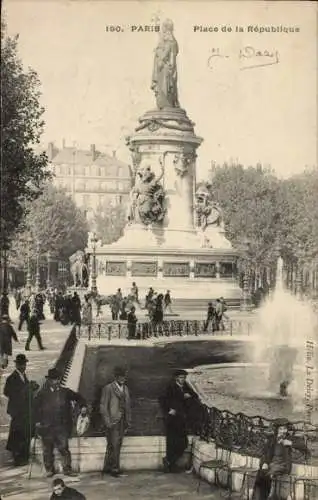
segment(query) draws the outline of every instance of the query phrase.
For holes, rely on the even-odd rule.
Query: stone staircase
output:
[[[209,301],[215,302],[215,299],[189,298],[177,298],[173,300],[172,309],[180,314],[183,312],[190,313],[198,312],[202,312],[202,315],[206,313]],[[235,310],[240,310],[240,299],[227,299],[226,302],[228,309]]]

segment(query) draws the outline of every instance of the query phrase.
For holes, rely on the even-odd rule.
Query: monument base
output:
[[[241,298],[241,292],[236,279],[236,262],[238,253],[226,238],[222,227],[216,222],[209,224],[208,230],[198,230],[194,215],[194,195],[196,180],[195,170],[196,151],[203,140],[194,133],[194,124],[188,117],[185,110],[180,108],[150,110],[139,119],[139,123],[134,132],[127,140],[131,151],[134,174],[134,181],[127,218],[128,224],[122,237],[113,244],[96,247],[97,271],[97,286],[99,293],[107,295],[114,294],[119,287],[125,296],[130,293],[133,281],[138,285],[140,298],[144,298],[150,287],[154,288],[157,293],[164,293],[169,289],[173,299],[203,299],[207,301],[220,297],[238,302]],[[92,248],[88,248],[88,253],[92,254]]]
[[[124,296],[130,293],[133,281],[138,285],[140,299],[144,298],[150,286],[158,293],[165,293],[168,289],[174,299],[202,299],[209,300],[223,297],[227,300],[239,301],[241,297],[241,291],[236,278],[236,264],[237,254],[230,245],[219,248],[202,248],[199,234],[194,231],[181,231],[161,230],[157,228],[144,228],[136,226],[132,226],[127,228],[123,237],[114,244],[102,246],[96,249],[97,267],[97,286],[99,293],[107,295],[114,293],[120,287]],[[224,237],[220,232],[220,241]]]

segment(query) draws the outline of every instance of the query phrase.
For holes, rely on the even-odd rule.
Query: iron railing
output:
[[[274,435],[277,423],[276,419],[268,419],[261,416],[248,416],[242,413],[233,413],[228,410],[221,410],[215,407],[210,407],[198,401],[195,411],[195,418],[191,419],[192,425],[192,431],[202,439],[208,442],[212,440],[219,446],[228,449],[235,450],[243,454],[259,458],[263,455],[269,438]],[[292,463],[308,463],[312,460],[318,461],[318,426],[303,421],[287,422],[288,435],[293,444],[292,447]]]
[[[155,324],[149,321],[141,321],[136,324],[135,339],[142,340],[154,337],[163,337],[197,335],[211,334],[220,335],[250,335],[252,327],[250,322],[239,320],[232,320],[224,322],[224,329],[213,331],[211,324],[205,332],[204,330],[205,324],[205,320],[192,320],[170,319],[165,320],[161,323]],[[89,339],[104,339],[108,340],[117,339],[124,339],[128,338],[129,334],[127,321],[100,321],[96,320],[89,326],[82,325],[80,331],[80,336]]]

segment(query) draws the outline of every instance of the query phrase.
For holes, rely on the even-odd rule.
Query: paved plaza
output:
[[[197,478],[191,475],[181,474],[164,474],[160,472],[128,472],[127,476],[120,479],[115,479],[108,476],[101,478],[100,474],[84,474],[76,478],[70,479],[67,483],[84,493],[89,500],[105,499],[110,500],[119,500],[129,498],[135,498],[147,500],[152,499],[174,498],[179,500],[186,499],[201,498],[218,499],[223,497],[218,492],[207,484],[202,483],[199,494],[197,490]],[[31,480],[28,479],[28,472],[26,467],[14,468],[11,464],[10,455],[5,449],[9,420],[6,414],[6,398],[2,397],[3,387],[3,379],[1,385],[0,424],[0,489],[1,499],[9,498],[19,500],[44,500],[50,497],[51,480],[45,479],[42,467],[38,464],[34,465]],[[59,354],[70,330],[69,326],[63,326],[52,319],[50,314],[46,312],[47,318],[42,324],[42,333],[43,343],[46,347],[46,351],[39,351],[36,343],[31,344],[31,349],[27,354],[29,360],[28,367],[28,375],[30,379],[39,380],[47,374],[47,369],[52,366]],[[22,332],[18,332],[19,343],[14,343],[13,359],[18,352],[24,352],[24,347],[27,336],[25,325]],[[10,309],[10,314],[14,323],[14,327],[17,328],[17,314],[12,305]],[[12,359],[7,370],[9,374],[13,368]]]
[[[165,498],[172,498],[177,500],[190,499],[211,499],[218,500],[224,497],[214,487],[202,482],[199,493],[197,493],[198,480],[195,476],[183,474],[166,474],[158,472],[128,472],[126,476],[116,479],[109,476],[102,477],[98,474],[87,474],[65,481],[68,486],[75,488],[86,496],[87,500],[118,500],[134,498],[141,500],[161,500]],[[26,470],[22,468],[15,470],[11,468],[1,469],[1,498],[9,498],[13,500],[49,500],[51,480],[36,477],[28,480]]]

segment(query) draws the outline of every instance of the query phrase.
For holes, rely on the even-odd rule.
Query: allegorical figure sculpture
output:
[[[69,257],[70,265],[70,270],[73,278],[74,286],[79,286],[88,287],[88,274],[89,276],[88,268],[88,264],[87,257],[84,252],[79,250]]]
[[[133,188],[131,192],[131,198],[128,218],[129,222],[135,222],[147,225],[155,222],[159,222],[163,220],[165,213],[164,201],[165,197],[164,190],[160,183],[163,173],[158,179],[149,166],[137,173],[135,186]]]
[[[155,50],[154,64],[153,71],[151,88],[154,92],[156,97],[157,105],[159,109],[175,107],[179,107],[177,83],[177,68],[176,59],[178,52],[178,44],[173,34],[173,22],[170,20],[165,20],[162,25],[159,42]]]
[[[195,196],[195,209],[197,217],[197,224],[203,231],[209,226],[222,227],[222,219],[220,207],[218,205],[212,198],[209,188],[205,185],[201,185],[197,190]]]
[[[222,215],[222,211],[219,205],[215,201],[211,193],[209,185],[201,184],[196,191],[195,200],[196,224],[198,229],[198,233],[201,238],[201,247],[206,248],[226,248],[231,249],[232,247],[230,242],[225,237],[224,225]]]

